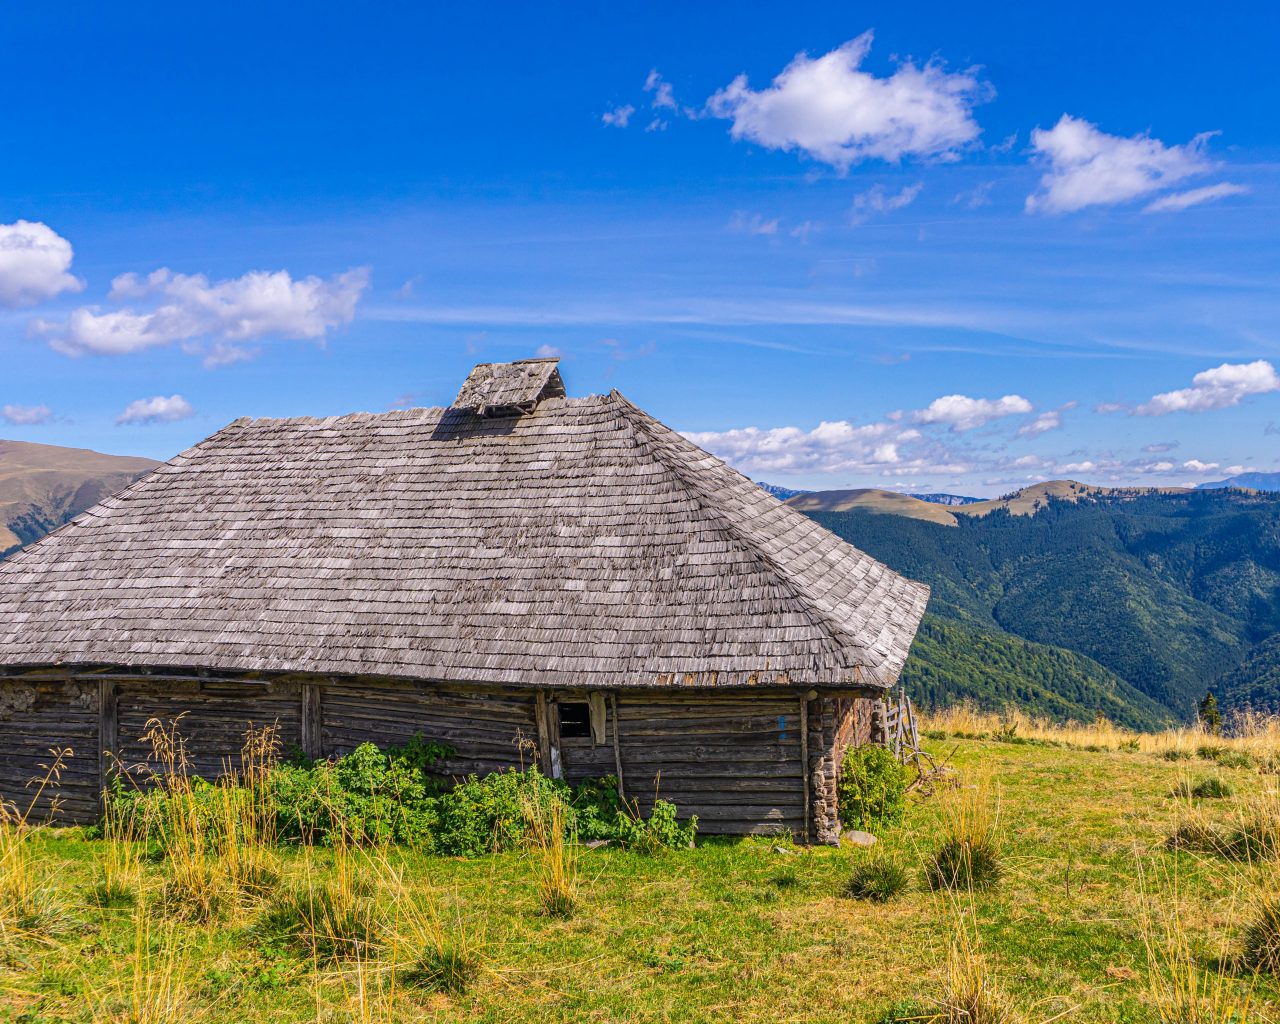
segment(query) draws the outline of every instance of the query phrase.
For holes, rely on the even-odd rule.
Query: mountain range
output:
[[[151,459],[103,454],[93,451],[0,439],[0,558],[63,524],[82,511],[123,487],[159,464]]]
[[[1240,488],[1267,491],[1280,491],[1280,472],[1246,472],[1218,481],[1201,483],[1197,485],[1198,489]]]
[[[1190,717],[1195,704],[1211,686],[1228,704],[1270,706],[1280,698],[1280,497],[1235,489],[1122,489],[1095,487],[1073,481],[1052,481],[989,500],[950,508],[883,491],[816,491],[788,502],[895,569],[934,587],[929,610],[903,677],[908,689],[927,705],[967,698],[990,708],[1011,702],[1058,717],[1087,718],[1099,713],[1129,725],[1150,726]]]

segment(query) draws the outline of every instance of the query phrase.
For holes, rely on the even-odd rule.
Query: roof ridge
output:
[[[849,645],[869,654],[872,650],[861,641],[826,609],[800,583],[794,568],[772,556],[746,535],[721,506],[706,500],[705,490],[696,478],[686,473],[679,462],[665,457],[665,446],[659,438],[650,435],[643,438],[652,455],[671,473],[678,478],[702,510],[711,514],[725,532],[744,545],[745,549],[788,589],[812,624],[824,630],[842,653]],[[645,412],[614,389],[609,396],[619,401],[625,416],[635,430],[645,432],[651,424],[667,430],[674,436],[683,437]],[[761,490],[723,461],[686,440],[688,444],[716,462],[719,467],[733,473],[780,507],[787,507],[771,495]],[[817,524],[807,520],[819,531],[829,533]],[[880,667],[878,663],[867,667],[873,669]]]

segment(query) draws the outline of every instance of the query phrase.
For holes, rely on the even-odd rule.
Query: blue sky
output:
[[[1221,478],[1236,467],[1280,471],[1280,82],[1272,68],[1280,15],[1262,5],[1043,5],[733,4],[487,5],[445,12],[416,5],[228,5],[196,12],[158,6],[5,9],[0,184],[0,436],[166,458],[240,415],[320,415],[449,401],[471,364],[556,351],[572,395],[614,388],[757,478],[803,487],[877,486],[993,494],[1032,480],[1068,476],[1100,483],[1177,484]]]

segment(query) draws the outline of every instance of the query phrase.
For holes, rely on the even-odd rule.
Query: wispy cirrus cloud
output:
[[[876,185],[864,192],[855,195],[851,208],[850,221],[855,226],[864,223],[873,216],[886,214],[904,208],[914,202],[924,187],[922,183],[915,183],[896,192],[891,192],[881,185]]]
[[[234,279],[212,282],[202,274],[187,275],[160,268],[144,278],[130,272],[114,279],[109,298],[114,301],[155,300],[155,307],[142,312],[129,308],[104,311],[92,306],[74,310],[64,322],[37,320],[30,327],[36,335],[47,337],[52,348],[68,355],[122,355],[181,342],[191,352],[204,355],[206,366],[224,365],[251,356],[243,344],[268,337],[321,340],[331,329],[352,322],[357,303],[370,282],[368,268],[356,268],[327,279],[311,276],[295,280],[287,271],[255,271]]]
[[[1122,204],[1170,189],[1186,179],[1213,171],[1218,165],[1206,155],[1207,145],[1214,132],[1201,133],[1183,145],[1168,145],[1146,133],[1128,137],[1107,134],[1091,122],[1064,114],[1052,129],[1034,129],[1031,138],[1033,152],[1045,168],[1038,191],[1027,197],[1025,207],[1028,212],[1067,213],[1093,206]],[[1221,184],[1165,197],[1149,205],[1148,211],[1175,210],[1240,192],[1241,186]]]
[[[1227,363],[1195,374],[1190,387],[1158,394],[1132,411],[1138,416],[1160,416],[1181,412],[1199,413],[1236,406],[1246,397],[1280,391],[1280,376],[1272,364],[1264,360],[1257,360],[1249,363],[1233,364]]]
[[[981,131],[972,114],[973,106],[990,98],[994,91],[980,79],[976,68],[951,73],[937,60],[918,66],[908,60],[889,75],[881,78],[861,68],[871,49],[873,34],[870,30],[817,59],[801,52],[764,89],[752,90],[743,74],[708,99],[707,113],[731,121],[731,137],[748,140],[769,149],[799,152],[843,172],[855,164],[873,158],[895,163],[907,158],[951,160],[977,139]]]
[[[1221,183],[1172,194],[1153,201],[1144,209],[1145,213],[1182,211],[1193,206],[1228,197],[1248,194],[1251,190],[1248,186],[1232,183]]]

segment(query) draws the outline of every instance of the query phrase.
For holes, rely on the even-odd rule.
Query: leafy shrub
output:
[[[1273,896],[1262,902],[1253,921],[1246,929],[1244,936],[1244,959],[1247,966],[1254,970],[1280,975],[1280,896]]]
[[[884,857],[877,857],[859,864],[852,873],[844,889],[847,896],[879,903],[885,903],[905,892],[910,884],[907,869],[897,861]]]
[[[617,817],[615,839],[621,846],[647,853],[655,853],[663,849],[689,848],[694,845],[697,828],[697,816],[692,816],[683,825],[678,821],[676,805],[660,799],[655,801],[650,817],[646,819],[638,815],[621,814]]]
[[[847,828],[875,831],[900,824],[905,814],[907,771],[888,748],[873,743],[847,750],[842,762],[838,783],[838,804],[841,823]]]

